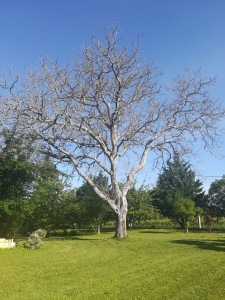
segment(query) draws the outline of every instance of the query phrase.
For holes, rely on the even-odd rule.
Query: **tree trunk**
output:
[[[126,226],[126,215],[128,215],[124,212],[118,212],[116,215],[116,232],[115,237],[118,238],[125,238],[127,237]]]

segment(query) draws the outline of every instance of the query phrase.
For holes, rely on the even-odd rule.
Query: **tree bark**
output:
[[[115,237],[118,238],[126,238],[127,236],[126,219],[126,217],[127,213],[125,212],[118,212],[116,215],[116,232]]]

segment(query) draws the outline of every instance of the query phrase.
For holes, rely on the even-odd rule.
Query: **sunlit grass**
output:
[[[225,299],[225,287],[224,283],[225,275],[225,232],[195,232],[186,234],[185,232],[172,230],[152,230],[134,230],[128,232],[128,239],[122,240],[113,239],[113,232],[107,232],[100,235],[88,233],[70,237],[51,237],[44,240],[45,246],[37,250],[27,250],[22,248],[22,241],[17,248],[12,249],[0,250],[0,299],[125,299]]]

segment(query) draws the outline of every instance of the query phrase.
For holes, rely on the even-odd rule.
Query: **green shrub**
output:
[[[132,227],[137,229],[140,228],[151,228],[155,229],[164,228],[164,229],[169,228],[174,228],[174,224],[173,220],[169,219],[164,219],[160,220],[147,220],[143,222],[138,223],[140,224],[136,224]]]
[[[32,249],[32,250],[40,247],[44,245],[42,241],[42,237],[43,238],[46,236],[47,232],[46,230],[39,229],[36,231],[31,233],[27,241],[24,243],[24,247],[28,249]]]
[[[225,229],[225,218],[221,218],[217,219],[215,218],[213,221],[213,223],[212,228],[215,229]]]

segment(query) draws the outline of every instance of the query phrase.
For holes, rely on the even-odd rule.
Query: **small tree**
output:
[[[179,224],[182,228],[186,228],[187,233],[190,226],[190,223],[197,214],[201,212],[201,209],[197,207],[195,207],[195,202],[189,199],[181,198],[174,204],[174,215],[175,219]]]
[[[108,221],[113,219],[113,214],[111,210],[94,191],[92,187],[88,183],[84,183],[80,188],[78,188],[76,193],[77,203],[79,206],[80,214],[79,219],[80,217],[80,223],[84,225],[93,225],[99,235],[101,228],[102,224]],[[109,191],[108,178],[103,175],[101,171],[98,175],[93,177],[93,181],[97,184],[103,188],[101,189]]]
[[[129,206],[129,208],[127,218],[129,226],[132,226],[136,224],[134,223],[139,223],[142,221],[146,221],[151,219],[155,219],[158,214],[157,210],[153,207],[152,198],[149,190],[146,190],[142,185],[138,190],[134,187],[129,190],[127,195],[127,199]]]
[[[4,95],[1,100],[1,122],[12,122],[19,121],[19,128],[25,132],[30,133],[38,140],[49,146],[49,155],[61,162],[70,163],[81,177],[92,187],[97,195],[110,206],[116,216],[116,237],[126,238],[126,219],[128,206],[126,196],[133,183],[135,175],[145,166],[148,153],[154,153],[156,159],[160,159],[174,152],[174,149],[187,152],[193,150],[193,142],[202,140],[207,148],[219,133],[217,124],[224,116],[224,109],[215,101],[209,97],[207,88],[215,82],[213,78],[203,79],[199,72],[193,72],[189,70],[183,75],[177,77],[170,89],[161,89],[156,80],[158,73],[156,67],[143,61],[140,56],[139,44],[130,49],[119,46],[118,31],[116,26],[109,30],[105,27],[103,39],[93,37],[90,45],[83,49],[75,58],[71,66],[60,66],[57,61],[41,58],[40,68],[29,71],[15,91],[14,87],[18,78],[9,85],[3,76],[0,86],[9,92],[9,96]],[[95,183],[90,175],[96,168],[102,170],[109,178],[113,192],[111,195],[103,190]],[[125,183],[120,186],[119,182]]]
[[[204,216],[204,222],[205,226],[208,230],[210,232],[212,231],[213,219],[213,218],[210,214],[209,212],[206,212]]]

